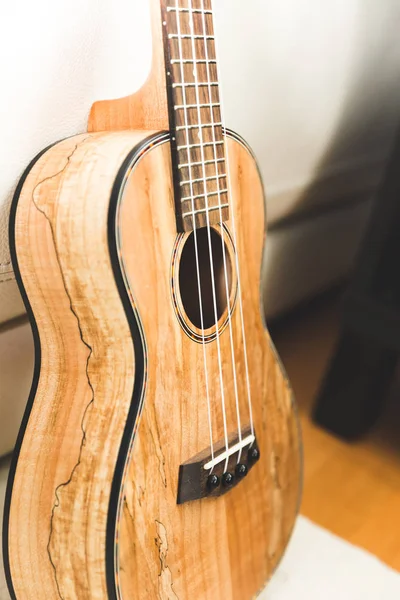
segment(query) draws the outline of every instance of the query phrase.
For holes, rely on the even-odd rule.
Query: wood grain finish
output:
[[[230,237],[226,247],[231,266],[231,326],[227,326],[227,308],[219,323],[207,329],[206,353],[213,443],[223,439],[222,392],[224,388],[228,435],[249,426],[243,331],[236,291],[239,287],[234,248],[239,259],[254,424],[261,457],[243,482],[224,495],[177,505],[179,466],[210,445],[203,351],[195,325],[189,323],[176,275],[189,233],[177,234],[177,193],[171,165],[177,166],[176,136],[156,136],[145,142],[151,131],[170,129],[165,66],[163,55],[163,26],[159,0],[151,0],[153,37],[153,67],[148,81],[135,96],[93,104],[87,134],[65,140],[45,152],[30,170],[14,203],[14,264],[30,315],[36,342],[35,377],[10,475],[5,516],[5,560],[12,600],[163,600],[195,598],[201,600],[250,600],[264,586],[280,558],[288,540],[298,507],[301,466],[299,429],[290,389],[263,323],[260,308],[260,270],[264,236],[264,202],[262,186],[253,156],[237,139],[225,138],[220,124],[205,130],[204,143],[223,142],[211,157],[227,161],[232,178],[228,184],[224,161],[206,176],[222,175],[231,209],[218,215],[225,227],[215,224],[216,238]],[[195,211],[204,209],[205,182],[192,190]],[[196,127],[207,118],[222,121],[218,106],[213,114],[189,115]],[[211,7],[211,0],[193,0],[192,7]],[[207,84],[217,72],[198,70]],[[234,372],[237,376],[239,425],[234,392]],[[201,97],[218,102],[218,88]],[[207,41],[207,52],[214,56],[213,44]],[[208,35],[213,25],[207,16]],[[179,114],[174,125],[183,126]],[[177,90],[172,102],[181,101]],[[182,27],[189,26],[183,14]],[[186,135],[183,144],[194,140]]]
[[[158,598],[241,599],[252,598],[265,583],[275,567],[287,542],[298,506],[300,471],[298,426],[288,385],[264,328],[260,311],[260,268],[264,236],[264,203],[261,183],[254,161],[248,152],[237,141],[228,141],[232,178],[230,196],[237,226],[237,247],[241,268],[246,335],[251,350],[248,355],[255,426],[261,457],[244,482],[219,499],[206,499],[178,506],[176,500],[180,464],[204,449],[209,439],[202,348],[182,331],[171,302],[171,258],[176,238],[168,143],[156,148],[140,162],[130,176],[120,212],[121,252],[145,333],[148,362],[145,403],[127,479],[120,533],[120,579],[123,598]],[[215,442],[223,437],[220,389],[218,375],[217,345],[215,341],[206,345]],[[220,337],[229,432],[237,432],[229,331],[225,329]],[[233,317],[233,333],[242,423],[247,424],[249,419],[239,310],[237,305]],[[252,197],[252,211],[246,210],[245,197]],[[132,223],[146,224],[133,233]]]
[[[127,412],[131,401],[134,372],[134,356],[130,332],[111,269],[107,240],[107,219],[111,190],[117,171],[128,152],[143,137],[143,133],[126,132],[117,134],[83,135],[67,139],[46,152],[33,168],[26,180],[19,199],[15,225],[15,241],[19,268],[39,332],[41,356],[35,355],[40,365],[40,374],[28,423],[21,446],[13,485],[9,517],[8,548],[13,585],[17,600],[107,598],[105,571],[105,537],[110,489]]]
[[[262,457],[243,483],[222,497],[176,505],[179,465],[209,445],[201,345],[185,333],[176,315],[171,293],[171,261],[176,238],[170,151],[168,142],[150,148],[128,175],[117,215],[121,262],[144,333],[146,360],[145,402],[131,457],[127,457],[126,485],[119,495],[120,513],[117,541],[119,598],[128,599],[251,599],[264,584],[274,569],[289,538],[298,506],[300,472],[299,433],[290,390],[260,316],[260,266],[264,237],[263,192],[254,160],[241,144],[234,140],[228,142],[232,178],[231,189],[242,278],[244,310],[255,426]],[[9,510],[8,551],[13,586],[18,600],[56,599],[83,600],[114,598],[107,583],[106,547],[116,540],[107,538],[111,487],[136,375],[132,337],[113,273],[107,241],[107,221],[111,192],[117,172],[129,150],[144,138],[143,131],[80,135],[58,144],[43,155],[27,177],[18,203],[15,234],[18,264],[40,336],[40,374],[16,469]],[[216,340],[207,344],[215,441],[222,437]],[[228,328],[220,335],[230,433],[236,430]],[[244,387],[243,342],[236,304],[233,321],[242,420],[245,426],[249,417]],[[245,198],[252,197],[252,211],[247,210]]]

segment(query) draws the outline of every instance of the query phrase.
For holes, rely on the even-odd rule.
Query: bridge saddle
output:
[[[250,470],[260,458],[260,453],[255,435],[251,431],[250,427],[246,427],[241,432],[240,437],[237,433],[230,436],[227,451],[223,440],[214,445],[214,456],[212,458],[211,447],[209,447],[184,463],[180,465],[179,473],[177,503],[178,504],[207,497],[217,497],[227,492],[244,480]],[[226,467],[227,458],[228,463]]]

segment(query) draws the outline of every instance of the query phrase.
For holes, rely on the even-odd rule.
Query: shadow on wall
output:
[[[353,263],[360,243],[373,198],[377,198],[380,183],[400,120],[400,46],[397,41],[400,16],[400,5],[388,2],[384,4],[367,0],[358,4],[355,20],[354,49],[346,83],[342,91],[341,105],[324,150],[315,166],[309,182],[295,192],[293,212],[275,220],[271,229],[274,233],[267,241],[267,286],[265,292],[265,306],[274,309],[278,301],[273,290],[286,288],[288,297],[296,297],[296,289],[304,285],[302,278],[310,277],[310,292],[321,291],[346,274]],[[311,222],[319,230],[310,253]],[[295,269],[294,262],[303,267]],[[271,201],[279,201],[279,195]]]
[[[352,63],[348,73],[348,82],[343,94],[340,111],[325,150],[314,170],[314,178],[297,201],[299,212],[305,215],[315,207],[317,213],[330,209],[340,201],[340,206],[348,206],[358,202],[368,200],[376,193],[391,150],[400,121],[400,46],[398,42],[398,24],[400,20],[400,5],[388,2],[384,3],[385,8],[374,0],[364,0],[358,6]],[[323,195],[323,204],[316,207],[315,198],[321,199]],[[335,182],[338,178],[342,179],[338,186]]]
[[[400,95],[400,48],[398,41],[399,6],[397,0],[388,0],[381,4],[372,0],[332,0],[322,3],[318,0],[255,1],[244,10],[240,0],[221,0],[216,3],[222,77],[227,124],[245,137],[254,149],[259,161],[269,197],[269,221],[275,223],[294,211],[308,209],[313,203],[311,189],[304,190],[320,179],[326,190],[320,202],[346,192],[346,184],[338,192],[329,190],[332,181],[337,187],[340,178],[349,179],[352,173],[360,173],[359,167],[369,174],[372,166],[379,168],[391,144],[391,133],[397,120]]]

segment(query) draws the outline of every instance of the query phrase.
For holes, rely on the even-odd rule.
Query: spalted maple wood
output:
[[[132,455],[127,454],[126,486],[119,493],[120,512],[116,539],[107,539],[111,484],[132,394],[135,375],[135,357],[128,323],[114,279],[107,242],[107,216],[111,190],[117,171],[131,147],[143,138],[143,133],[124,132],[77,136],[54,146],[36,163],[26,181],[19,200],[15,233],[19,268],[39,332],[41,349],[40,376],[20,451],[9,508],[8,560],[17,600],[57,599],[80,600],[112,598],[107,582],[106,545],[117,543],[118,568],[114,579],[121,598],[166,599],[174,598],[241,599],[253,597],[271,575],[287,542],[298,507],[300,469],[298,428],[288,384],[263,325],[260,309],[260,264],[264,237],[262,189],[254,160],[239,142],[228,142],[232,176],[231,193],[240,263],[254,421],[261,458],[243,483],[226,495],[178,506],[176,502],[179,465],[205,448],[209,440],[201,344],[189,337],[178,320],[171,293],[171,260],[176,238],[169,143],[153,146],[130,172],[117,214],[122,264],[145,335],[146,381],[142,419],[137,427]],[[207,344],[214,440],[222,438],[221,400],[215,340]],[[237,431],[228,328],[220,335],[229,432]],[[238,303],[232,320],[242,423],[249,422]],[[246,196],[252,197],[252,211],[247,210]]]
[[[198,598],[202,600],[240,600],[252,598],[270,577],[288,540],[298,506],[300,473],[299,432],[289,386],[263,324],[260,308],[260,272],[264,230],[263,188],[252,155],[234,138],[224,145],[232,179],[229,184],[230,219],[224,225],[238,252],[254,421],[261,458],[241,484],[224,496],[176,505],[179,467],[210,444],[202,348],[195,327],[182,312],[183,303],[173,286],[173,252],[183,252],[186,233],[178,241],[170,143],[156,138],[144,152],[142,146],[130,167],[123,162],[130,151],[154,130],[169,129],[160,1],[152,0],[153,68],[146,85],[135,95],[119,100],[94,103],[89,120],[89,133],[63,141],[46,152],[32,168],[22,187],[15,217],[15,265],[21,276],[20,286],[29,299],[37,347],[37,370],[8,489],[4,532],[6,570],[13,600],[94,600]],[[235,302],[230,329],[225,314],[221,318],[220,345],[228,431],[233,436],[238,429],[230,337],[233,341],[241,424],[250,423],[239,300]],[[214,443],[223,437],[220,382],[215,326],[206,331],[210,405]],[[142,421],[130,422],[134,388],[144,375]],[[115,223],[108,223],[117,178],[121,189]],[[132,319],[143,329],[143,337],[132,338]],[[239,282],[230,250],[233,290]],[[137,343],[145,358],[144,370],[139,372]],[[115,490],[116,473],[124,476],[124,485]],[[109,522],[115,518],[117,528],[110,533]],[[124,182],[120,169],[123,163],[127,174]],[[122,443],[125,429],[130,443]],[[117,272],[126,288],[122,293]]]
[[[121,163],[132,147],[143,137],[143,133],[126,132],[115,134],[81,135],[61,142],[42,156],[27,177],[18,202],[14,234],[19,268],[39,332],[41,356],[35,355],[40,365],[40,375],[29,420],[19,453],[9,510],[8,555],[14,593],[18,600],[107,598],[105,571],[105,536],[110,490],[122,433],[131,399],[134,374],[134,356],[130,332],[111,268],[107,242],[107,216],[112,185]]]
[[[241,269],[242,298],[246,333],[254,422],[261,458],[242,484],[218,499],[205,499],[177,506],[176,499],[180,464],[203,450],[209,440],[202,347],[183,332],[171,302],[171,258],[176,238],[169,145],[165,144],[154,149],[141,161],[130,175],[120,212],[121,253],[146,337],[147,367],[146,397],[126,482],[120,533],[120,582],[123,598],[155,599],[196,598],[207,600],[250,599],[263,587],[276,566],[290,535],[299,502],[300,463],[298,426],[289,386],[264,327],[260,309],[260,271],[264,238],[264,203],[262,187],[254,159],[239,142],[228,141],[231,178],[230,196],[236,227],[236,243]],[[218,375],[217,343],[207,343],[211,409],[215,442],[223,437],[220,385]],[[230,333],[227,327],[220,336],[227,416],[229,432],[237,431],[232,363],[230,357]],[[232,322],[242,424],[249,423],[241,322],[237,303]],[[135,223],[141,223],[142,227],[133,228]],[[252,198],[250,211],[247,198]],[[233,230],[232,220],[226,223]]]

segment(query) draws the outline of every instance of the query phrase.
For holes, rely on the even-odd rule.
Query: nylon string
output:
[[[201,115],[199,89],[197,71],[197,58],[194,33],[192,0],[189,0],[190,18],[190,27],[191,31],[190,36],[192,48],[193,62],[193,71],[195,82],[195,89],[199,129],[200,149],[203,175],[204,195],[206,207],[205,214],[206,212],[207,232],[209,253],[211,277],[214,316],[216,327],[216,337],[218,360],[218,365],[221,395],[221,401],[223,417],[224,438],[225,448],[227,454],[225,463],[224,472],[226,472],[229,460],[229,448],[224,386],[220,343],[218,321],[215,280],[214,267],[209,214],[207,185],[203,139],[203,134],[201,124]],[[188,136],[188,142],[190,141]]]
[[[205,376],[205,382],[207,402],[208,421],[211,452],[211,458],[214,462],[214,450],[212,426],[211,410],[208,375],[206,349],[204,331],[204,322],[202,300],[201,283],[197,240],[197,236],[195,216],[195,209],[192,174],[192,169],[190,149],[188,149],[188,164],[190,192],[192,200],[192,217],[194,241],[195,253],[196,269],[198,288],[200,318],[200,322],[202,334],[202,343],[203,357]],[[184,65],[183,60],[180,21],[179,0],[176,0],[176,12],[180,67],[182,84],[185,83]],[[188,120],[185,85],[182,85],[182,96],[184,108],[183,110],[184,114],[185,128],[187,138],[189,141],[189,133]]]
[[[232,308],[230,302],[230,294],[229,290],[224,231],[222,213],[220,179],[218,176],[217,147],[216,141],[214,116],[212,104],[212,99],[211,76],[209,64],[208,46],[206,37],[207,33],[204,0],[201,0],[202,18],[207,74],[208,88],[210,107],[213,144],[215,163],[218,200],[221,226],[221,241],[223,258],[225,287],[228,315],[230,341],[231,359],[233,374],[235,400],[238,435],[238,439],[240,446],[236,463],[240,463],[242,448],[241,444],[242,440],[242,434],[239,399],[237,381],[237,375],[232,324]],[[229,190],[228,192],[228,205],[229,203]]]
[[[241,325],[243,341],[243,352],[244,358],[248,405],[251,434],[253,438],[255,437],[252,404],[250,380],[248,364],[247,347],[243,309],[242,294],[240,271],[235,221],[234,196],[229,194],[228,197],[228,202],[231,195],[231,205],[232,210],[230,211],[232,226],[232,234],[235,250],[235,259],[238,283],[238,296]],[[228,143],[225,144],[226,156],[228,190],[232,190],[229,158]],[[220,86],[220,101],[221,121],[223,125],[223,129],[226,133],[225,120],[223,109],[223,105],[222,86]],[[218,64],[219,49],[217,40],[218,38],[215,31],[215,37],[214,41],[215,45],[217,64]],[[254,439],[250,446],[254,445]],[[214,18],[214,29],[216,25]],[[204,5],[203,0],[201,0],[203,6]]]

